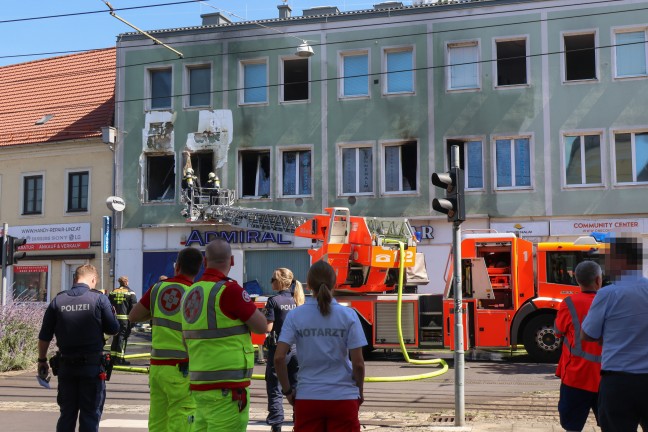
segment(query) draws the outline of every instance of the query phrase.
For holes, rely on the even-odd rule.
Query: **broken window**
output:
[[[282,188],[282,196],[307,195],[311,194],[311,150],[300,150],[298,151],[286,151],[282,153],[282,171],[283,175]]]
[[[526,39],[518,39],[516,40],[496,41],[497,69],[497,86],[503,86],[518,85],[527,84],[527,66]]]
[[[161,155],[146,155],[146,196],[145,198],[147,202],[158,201],[171,201],[175,199],[175,185],[176,181],[175,172],[175,159],[173,154],[165,154]]]
[[[150,70],[150,85],[151,109],[170,109],[172,106],[172,71],[170,67],[169,69]]]
[[[309,100],[309,59],[283,59],[283,78],[282,95],[283,101],[290,101]]]
[[[483,174],[483,145],[481,140],[463,140],[451,139],[447,141],[447,167],[452,167],[452,146],[456,144],[459,148],[459,167],[464,170],[465,180],[464,184],[466,189],[483,189],[484,185]]]
[[[211,103],[211,67],[208,65],[202,65],[200,66],[193,66],[188,69],[189,87],[189,107],[202,106],[209,106]]]
[[[240,154],[240,171],[241,197],[259,197],[268,198],[270,195],[270,151],[266,150],[264,151],[242,151]]]
[[[565,75],[565,81],[596,79],[596,65],[595,36],[593,32],[589,34],[569,35],[564,36]]]
[[[417,145],[416,141],[410,141],[394,145],[384,146],[384,176],[385,192],[408,192],[417,190],[417,176],[418,172]]]
[[[203,151],[199,152],[191,153],[191,167],[194,171],[194,175],[197,177],[199,186],[206,186],[209,174],[209,173],[214,171],[214,153],[211,151]]]

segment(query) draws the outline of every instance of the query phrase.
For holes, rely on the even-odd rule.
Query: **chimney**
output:
[[[202,26],[219,25],[227,24],[231,24],[230,20],[219,12],[204,14],[201,15],[202,21]]]
[[[279,9],[279,18],[281,19],[285,19],[291,17],[291,11],[292,11],[291,7],[287,4],[283,4],[276,7]]]
[[[402,2],[398,1],[387,1],[385,2],[379,3],[374,5],[374,9],[376,10],[385,9],[390,9],[403,8],[404,6]]]
[[[335,6],[318,6],[320,7],[315,7],[308,9],[303,9],[303,16],[310,16],[323,15],[338,14],[340,13],[339,9]]]

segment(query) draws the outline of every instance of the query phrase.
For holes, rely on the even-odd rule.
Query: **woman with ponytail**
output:
[[[275,368],[283,393],[294,407],[296,432],[322,431],[360,432],[359,408],[363,401],[364,364],[362,349],[367,343],[360,321],[355,311],[347,307],[339,305],[333,297],[336,279],[335,270],[325,261],[318,261],[311,266],[307,278],[307,284],[313,295],[303,305],[290,312],[284,322],[274,358]],[[296,344],[299,364],[298,383],[296,389],[290,381],[285,360],[292,344]]]

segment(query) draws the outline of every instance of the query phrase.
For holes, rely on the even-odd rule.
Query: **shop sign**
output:
[[[517,235],[522,238],[529,237],[544,237],[549,236],[549,221],[528,221],[526,222],[490,222],[490,228],[500,233],[512,233]]]
[[[194,228],[191,232],[185,243],[186,247],[196,243],[200,246],[204,246],[211,241],[220,238],[225,240],[229,243],[264,243],[271,242],[280,245],[290,245],[292,242],[283,238],[281,234],[252,230],[228,231],[206,231],[202,233]]]
[[[48,266],[40,266],[36,265],[32,266],[24,266],[14,265],[13,268],[13,272],[16,273],[39,273],[48,272]]]
[[[423,225],[419,227],[412,225],[412,229],[413,228],[415,232],[420,232],[421,234],[421,240],[429,240],[434,239],[434,228],[431,226],[427,225]]]
[[[16,237],[27,239],[27,243],[18,249],[22,251],[57,250],[80,249],[88,249],[90,246],[90,223],[72,223],[70,224],[57,224],[45,225],[23,226],[13,226],[9,228],[9,234]]]
[[[562,220],[554,220],[550,221],[550,231],[552,236],[569,235],[588,235],[594,232],[613,232],[618,234],[623,233],[642,233],[646,232],[646,218],[634,218],[632,219],[584,219]]]

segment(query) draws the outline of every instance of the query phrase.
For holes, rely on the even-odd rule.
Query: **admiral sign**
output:
[[[204,246],[213,240],[220,238],[224,239],[229,243],[266,243],[271,242],[280,245],[288,245],[293,243],[283,238],[281,234],[252,230],[230,231],[209,231],[201,232],[197,229],[192,230],[185,243],[186,247],[196,243],[200,246]]]

